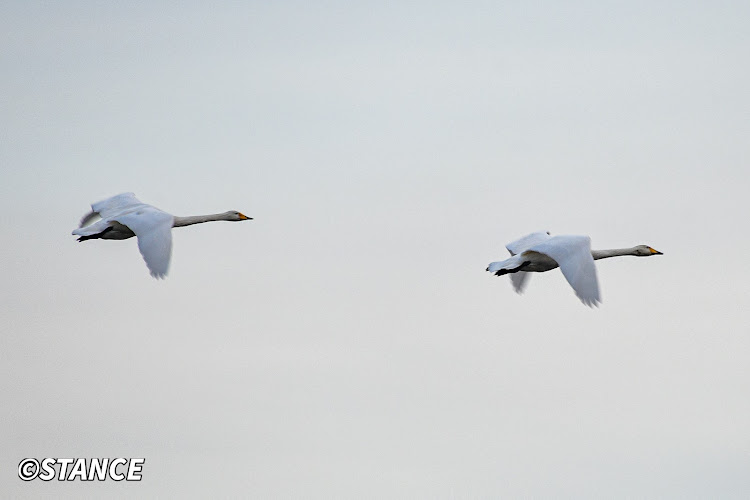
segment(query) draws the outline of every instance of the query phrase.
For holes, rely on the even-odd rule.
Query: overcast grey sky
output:
[[[747,207],[750,94],[748,2],[335,2],[3,2],[0,8],[0,112],[0,222],[2,281],[0,304],[0,497],[36,497],[475,498],[750,498],[750,363]],[[666,255],[647,259],[623,258],[597,262],[604,304],[594,311],[581,304],[558,271],[533,276],[524,296],[515,295],[508,280],[485,273],[486,263],[506,257],[505,243],[537,230],[590,235],[595,249],[649,244]],[[244,224],[215,223],[175,230],[172,267],[166,282],[151,279],[133,240],[76,242],[70,233],[91,203],[124,191],[178,216],[237,209],[256,219]],[[146,457],[142,483],[24,483],[16,475],[24,457],[121,457]]]

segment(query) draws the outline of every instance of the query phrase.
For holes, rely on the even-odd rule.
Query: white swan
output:
[[[511,280],[516,292],[522,294],[529,272],[545,272],[559,267],[581,301],[588,306],[597,306],[600,301],[599,289],[594,260],[618,256],[640,256],[663,255],[646,244],[630,248],[606,250],[591,250],[590,238],[586,236],[563,235],[559,236],[550,236],[548,232],[535,232],[505,246],[512,256],[507,260],[490,263],[486,270],[498,275],[511,274]]]
[[[165,278],[167,274],[171,255],[172,240],[171,227],[179,227],[211,221],[239,221],[252,219],[235,210],[218,214],[182,217],[174,216],[150,205],[140,202],[133,193],[123,193],[91,205],[92,211],[82,218],[79,228],[72,231],[72,235],[79,235],[78,242],[93,239],[106,239],[121,240],[137,236],[139,249],[153,277],[159,279]]]

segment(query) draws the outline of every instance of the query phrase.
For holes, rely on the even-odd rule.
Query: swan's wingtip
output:
[[[583,304],[593,309],[593,308],[597,308],[601,305],[601,300],[597,297],[583,297],[579,296],[579,298]]]

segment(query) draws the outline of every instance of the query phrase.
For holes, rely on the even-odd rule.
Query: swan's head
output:
[[[647,245],[640,245],[635,247],[634,248],[634,255],[639,256],[664,255],[660,252]]]
[[[229,211],[224,214],[226,217],[225,221],[226,220],[231,221],[235,221],[252,220],[252,217],[248,217],[245,215],[237,211]]]

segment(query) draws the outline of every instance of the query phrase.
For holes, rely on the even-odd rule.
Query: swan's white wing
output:
[[[79,228],[83,228],[88,226],[101,219],[101,217],[99,213],[92,211],[83,216],[79,224]]]
[[[122,213],[127,210],[131,209],[144,204],[136,198],[133,193],[122,193],[109,198],[92,204],[92,210],[83,217],[79,224],[79,229],[88,226],[100,219],[106,219]]]
[[[591,252],[591,245],[589,236],[555,236],[530,248],[529,250],[547,255],[557,262],[563,274],[581,301],[588,306],[596,306],[600,301],[599,289],[595,264]]]
[[[546,232],[542,231],[529,234],[513,242],[507,244],[506,247],[512,256],[518,254],[528,249],[537,244],[541,243],[550,239],[552,237]]]
[[[108,218],[121,213],[133,207],[145,204],[137,199],[133,193],[122,193],[101,201],[92,204],[92,211],[99,214],[103,218]]]
[[[173,216],[147,204],[132,211],[110,218],[128,227],[136,234],[140,251],[151,273],[154,278],[164,278],[168,272],[171,255],[172,239],[171,231],[174,220]]]
[[[506,246],[511,255],[516,255],[533,246],[548,240],[552,237],[547,232],[541,231],[543,232],[535,232],[523,237],[518,240],[508,244]],[[516,273],[510,274],[510,279],[515,291],[519,294],[523,292],[528,282],[529,273],[522,271]]]
[[[522,271],[510,274],[510,279],[514,289],[516,293],[520,294],[524,291],[527,284],[528,283],[529,273]]]

